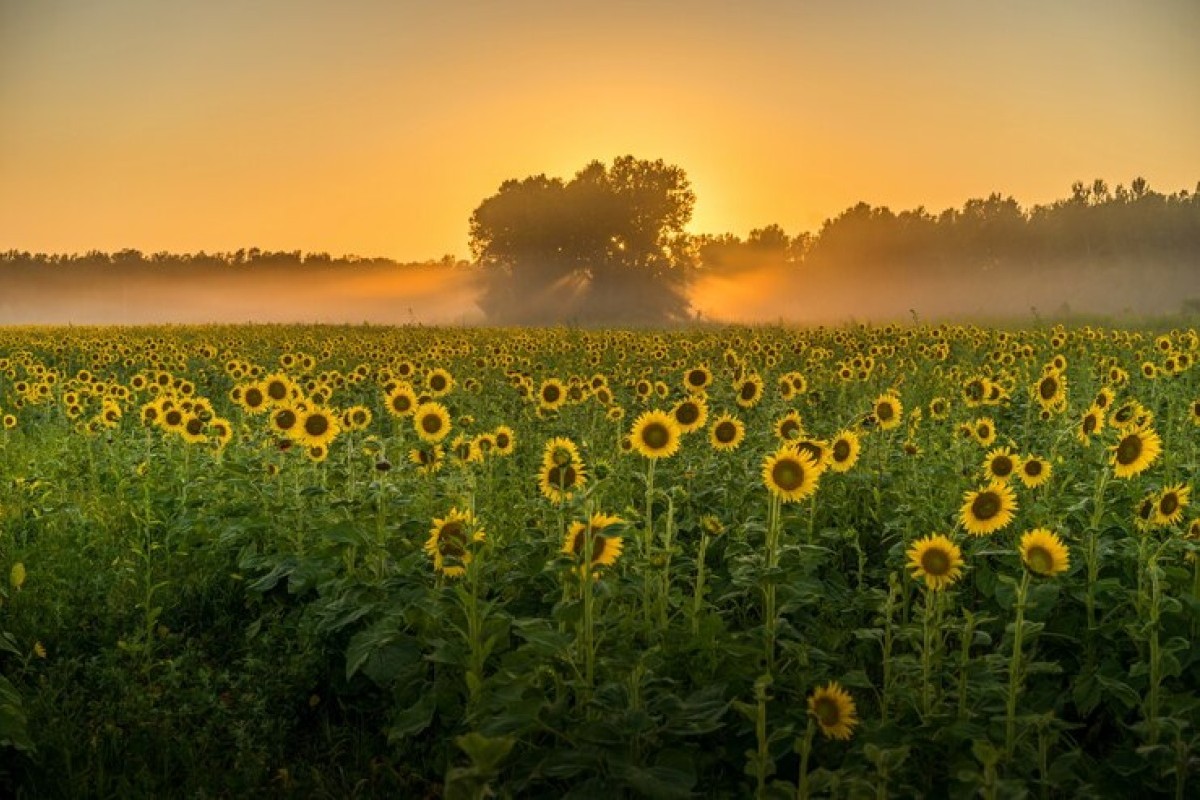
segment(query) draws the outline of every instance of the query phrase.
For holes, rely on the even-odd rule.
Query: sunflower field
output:
[[[1200,469],[1200,338],[1195,330],[917,325],[843,328],[699,327],[668,331],[339,327],[0,328],[0,793],[15,797],[967,797],[1197,797],[1200,787],[1200,516],[1191,497]]]

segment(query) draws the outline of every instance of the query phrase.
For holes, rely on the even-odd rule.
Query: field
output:
[[[0,328],[0,789],[6,796],[629,797],[1194,797],[1200,786],[1200,520],[1190,499],[1200,460],[1200,338],[1194,329],[909,327],[701,328],[665,332],[324,327]]]

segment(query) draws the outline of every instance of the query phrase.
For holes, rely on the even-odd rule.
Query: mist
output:
[[[1058,318],[1083,316],[1132,319],[1200,311],[1200,270],[1188,262],[1103,264],[1063,263],[1041,266],[1036,272],[995,270],[935,274],[864,267],[853,270],[822,270],[766,260],[734,269],[700,271],[687,286],[687,298],[698,322],[828,324],[857,321],[931,320],[1029,320],[1037,316]],[[488,322],[477,303],[482,289],[476,273],[462,268],[430,265],[417,267],[262,268],[191,273],[181,270],[135,275],[45,271],[37,280],[0,278],[0,324],[139,324],[272,323],[478,325]],[[623,297],[608,289],[604,306],[636,305],[638,297]],[[556,320],[550,307],[545,319]]]

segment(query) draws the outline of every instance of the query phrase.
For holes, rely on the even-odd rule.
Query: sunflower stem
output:
[[[941,609],[940,592],[928,588],[924,590],[925,600],[924,614],[922,619],[923,635],[922,658],[922,720],[926,721],[933,711],[933,689],[931,677],[935,645],[935,635],[940,632],[940,615]]]
[[[766,544],[766,559],[767,574],[764,587],[764,618],[766,667],[768,672],[773,672],[775,663],[775,650],[777,621],[776,604],[776,587],[773,573],[778,563],[778,541],[780,522],[781,499],[773,493],[769,499]]]
[[[706,530],[702,530],[700,543],[697,558],[697,566],[696,579],[692,605],[691,626],[693,637],[699,634],[699,622],[704,593],[706,573],[706,553],[709,542],[709,536]]]
[[[1159,637],[1159,621],[1161,602],[1160,574],[1157,563],[1158,552],[1145,544],[1150,541],[1148,536],[1143,542],[1144,569],[1148,577],[1150,586],[1150,596],[1148,605],[1149,649],[1149,682],[1144,708],[1148,731],[1149,744],[1153,745],[1157,744],[1159,736],[1158,716],[1159,706],[1159,694],[1162,672],[1162,662]]]
[[[1015,614],[1013,644],[1009,670],[1009,684],[1006,705],[1005,734],[1005,749],[1006,757],[1011,758],[1014,750],[1016,725],[1016,705],[1021,686],[1021,667],[1024,627],[1024,616],[1030,578],[1030,572],[1024,569],[1015,600]]]
[[[798,747],[800,758],[797,780],[797,789],[796,796],[797,800],[807,800],[810,796],[808,785],[808,773],[809,757],[811,752],[816,726],[814,718],[810,713],[803,739],[799,743]]]
[[[656,459],[650,459],[647,467],[645,504],[646,508],[646,525],[643,534],[643,544],[644,568],[642,600],[644,626],[648,635],[651,625],[651,603],[650,596],[653,577],[653,566],[652,561],[654,521],[653,502]]]
[[[1104,512],[1104,493],[1109,475],[1109,469],[1102,465],[1097,483],[1093,504],[1093,510],[1088,529],[1085,553],[1087,576],[1087,583],[1085,599],[1088,635],[1087,648],[1090,662],[1094,653],[1096,624],[1095,613],[1095,588],[1099,575],[1099,528]]]

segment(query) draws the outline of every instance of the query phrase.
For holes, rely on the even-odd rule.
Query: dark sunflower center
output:
[[[704,385],[706,377],[704,372],[700,370],[691,370],[688,375],[688,383],[692,386],[697,387],[701,387]]]
[[[549,470],[547,476],[551,485],[557,488],[568,489],[574,486],[577,480],[577,474],[575,468],[569,464],[564,466],[552,466]]]
[[[247,405],[252,408],[256,408],[262,405],[264,401],[263,393],[257,388],[249,388],[244,395],[244,399]]]
[[[772,480],[781,489],[785,491],[794,491],[803,485],[805,476],[802,464],[798,461],[788,458],[784,458],[777,461],[772,469]]]
[[[677,410],[675,415],[678,422],[683,425],[690,425],[696,422],[699,417],[699,407],[693,403],[683,403]]]
[[[182,421],[183,416],[182,413],[176,410],[166,412],[165,419],[166,424],[173,427],[179,425]]]
[[[979,438],[985,440],[990,439],[991,435],[991,430],[989,426],[985,424],[986,425],[980,425],[977,429],[977,434]]]
[[[267,391],[268,395],[274,400],[278,401],[284,399],[287,393],[287,387],[282,381],[273,381],[268,384]]]
[[[1084,433],[1089,435],[1095,432],[1097,425],[1097,420],[1095,416],[1089,413],[1084,419],[1082,428]]]
[[[992,474],[998,477],[1006,477],[1012,473],[1014,466],[1011,458],[1005,455],[1001,455],[992,459],[991,464],[991,470]]]
[[[877,403],[875,410],[876,417],[883,422],[889,421],[895,417],[895,410],[891,403],[885,402]]]
[[[1132,464],[1137,461],[1141,454],[1143,449],[1143,444],[1139,435],[1135,433],[1124,437],[1119,444],[1116,451],[1116,461],[1123,466]]]
[[[1140,504],[1138,511],[1139,519],[1146,520],[1150,519],[1154,509],[1154,504],[1152,500],[1146,499]]]
[[[793,437],[800,432],[800,424],[794,420],[789,418],[780,425],[780,434],[782,438],[787,439],[795,438]]]
[[[445,377],[441,375],[434,375],[430,380],[430,388],[435,391],[441,391],[446,388],[447,382]]]
[[[324,416],[319,414],[315,414],[307,417],[304,424],[305,430],[308,435],[316,437],[323,435],[330,429],[329,420]]]
[[[724,421],[717,425],[715,432],[715,436],[718,441],[724,444],[731,443],[735,439],[737,431],[736,427],[732,422]]]
[[[924,552],[921,558],[921,565],[924,572],[933,577],[942,577],[948,574],[950,570],[951,564],[950,554],[938,547],[931,547]]]
[[[412,404],[411,398],[406,395],[397,395],[392,402],[392,408],[399,413],[407,412],[411,408]]]
[[[498,448],[503,449],[509,447],[510,439],[507,433],[501,433],[496,436],[495,442]]]
[[[982,399],[984,394],[984,385],[979,381],[973,381],[967,385],[966,393],[971,399],[977,401]]]
[[[993,491],[986,491],[979,494],[972,503],[971,508],[972,513],[975,518],[981,520],[989,520],[996,516],[1001,510],[1001,501],[999,495]]]
[[[1055,396],[1058,390],[1058,384],[1056,380],[1048,377],[1043,379],[1039,385],[1039,394],[1043,400],[1050,400]]]
[[[284,409],[275,416],[276,425],[280,428],[285,430],[293,427],[296,423],[297,419],[295,413],[288,409]]]
[[[440,431],[443,426],[443,422],[440,416],[435,414],[426,414],[421,421],[421,427],[424,432],[431,435]]]
[[[439,533],[439,549],[443,556],[460,557],[465,553],[466,535],[460,522],[450,522],[443,525]]]
[[[1171,516],[1179,507],[1179,497],[1173,492],[1169,492],[1162,497],[1159,503],[1159,511],[1164,516]]]
[[[544,388],[542,394],[543,398],[546,403],[553,403],[557,402],[561,395],[560,391],[557,386],[550,385]]]
[[[839,462],[845,461],[849,458],[851,450],[850,442],[843,440],[839,440],[834,445],[832,449],[833,458]]]
[[[740,398],[745,401],[753,400],[756,396],[757,392],[757,386],[752,382],[746,382],[741,387],[739,393]]]
[[[827,728],[835,727],[839,724],[841,716],[840,708],[836,700],[831,697],[821,697],[814,702],[813,707],[813,712],[821,725]]]
[[[1031,477],[1036,477],[1041,475],[1043,470],[1043,466],[1041,462],[1035,459],[1030,461],[1025,464],[1024,470],[1026,474]]]
[[[813,459],[819,463],[825,454],[822,447],[814,442],[810,441],[804,441],[797,444],[799,450],[810,455]]]
[[[198,435],[203,431],[204,424],[199,418],[190,418],[185,426],[188,433],[193,436]]]
[[[666,426],[661,423],[655,422],[646,426],[642,432],[642,440],[645,445],[653,450],[658,450],[666,447],[670,440],[670,432]]]

